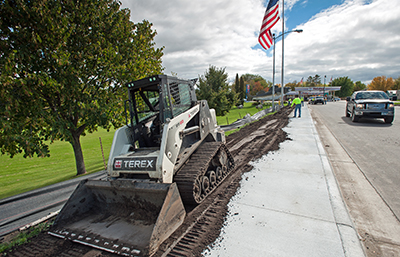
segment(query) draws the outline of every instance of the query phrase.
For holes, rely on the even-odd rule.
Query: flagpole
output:
[[[283,76],[283,67],[284,63],[283,56],[284,52],[283,48],[284,32],[284,22],[283,20],[282,33],[280,36],[276,37],[272,35],[271,30],[273,26],[277,23],[280,18],[279,15],[279,9],[280,7],[279,0],[269,0],[264,16],[258,40],[262,47],[266,50],[272,46],[273,43],[274,49],[274,54],[273,73],[275,73],[275,40],[281,36],[283,37],[282,40],[282,85],[281,96],[282,100],[281,101],[283,106],[284,85]],[[276,74],[273,74],[273,99],[272,104],[274,109],[274,95],[275,83],[274,79]],[[295,32],[302,32],[302,30],[295,30]]]
[[[275,39],[275,34],[272,34],[273,38],[273,70],[272,93],[272,111],[275,111],[275,105],[274,101],[275,95],[275,43],[276,37]]]
[[[284,104],[283,102],[284,88],[284,0],[282,0],[282,59],[281,76],[281,105],[283,108]]]

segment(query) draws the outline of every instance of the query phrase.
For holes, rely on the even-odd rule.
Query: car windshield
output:
[[[372,92],[364,91],[366,92],[361,92],[357,94],[355,98],[356,100],[369,99],[389,99],[386,93],[382,92]]]

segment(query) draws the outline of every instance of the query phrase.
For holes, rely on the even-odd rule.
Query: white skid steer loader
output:
[[[234,167],[233,159],[225,145],[225,135],[217,124],[215,111],[209,108],[206,100],[197,101],[195,93],[194,80],[184,80],[164,75],[157,75],[128,83],[129,99],[125,103],[125,113],[129,113],[126,119],[127,124],[115,132],[108,162],[108,177],[107,181],[93,180],[82,181],[62,209],[49,233],[55,236],[67,239],[103,250],[127,256],[145,256],[154,254],[160,244],[172,234],[182,223],[186,214],[184,205],[199,204],[217,187]]]

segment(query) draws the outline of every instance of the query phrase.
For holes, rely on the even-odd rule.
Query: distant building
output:
[[[333,92],[338,91],[342,88],[340,87],[331,87],[327,86],[325,87],[321,86],[323,87],[297,87],[296,86],[295,91],[299,92],[299,95],[303,96],[307,96],[328,95],[333,95]]]
[[[328,101],[332,95],[333,95],[335,91],[339,91],[342,87],[331,87],[327,86],[325,87],[295,87],[295,91],[291,91],[291,87],[285,87],[284,90],[284,100],[288,99],[289,98],[293,98],[298,95],[298,96],[307,98],[309,96],[316,96],[321,95],[328,96]],[[272,87],[271,87],[268,92],[260,91],[257,95],[253,97],[253,100],[262,101],[271,101],[273,97],[272,96]],[[280,100],[281,91],[280,87],[275,86],[275,95],[274,99],[276,100]]]

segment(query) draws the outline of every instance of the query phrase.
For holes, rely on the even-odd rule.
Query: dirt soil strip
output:
[[[213,193],[198,206],[186,206],[187,216],[184,222],[160,247],[154,256],[201,256],[201,253],[212,243],[217,239],[226,217],[228,210],[227,206],[232,196],[234,196],[240,184],[242,174],[252,169],[250,162],[259,158],[271,151],[278,150],[280,143],[288,139],[286,133],[282,130],[288,123],[288,118],[292,108],[285,107],[275,114],[267,116],[242,128],[241,130],[227,137],[227,146],[234,158],[235,162],[235,169]],[[92,257],[115,256],[117,255],[94,249],[89,247],[53,237],[47,234],[43,233],[32,239],[29,243],[14,248],[3,256],[22,256],[26,257],[57,256],[77,256]]]

